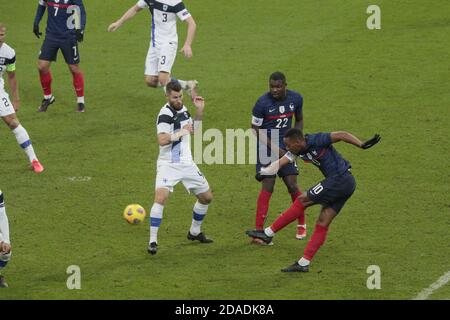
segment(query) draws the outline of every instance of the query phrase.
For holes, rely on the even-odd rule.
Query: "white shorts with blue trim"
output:
[[[0,87],[0,117],[4,117],[15,113],[14,107],[9,98],[9,96],[5,90]]]
[[[145,66],[145,75],[153,76],[157,76],[161,72],[165,72],[170,73],[175,61],[178,45],[172,42],[162,45],[155,44],[155,46],[151,43],[147,54]]]
[[[165,188],[172,192],[175,186],[180,182],[182,182],[188,192],[192,192],[196,195],[206,192],[210,189],[208,182],[195,163],[173,163],[160,161],[157,165],[157,172],[155,184],[155,189]]]

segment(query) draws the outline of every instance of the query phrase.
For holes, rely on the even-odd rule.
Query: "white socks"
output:
[[[271,228],[270,227],[266,227],[264,231],[267,236],[269,237],[273,237],[275,234]]]
[[[193,217],[191,226],[190,231],[191,234],[195,236],[199,234],[201,231],[201,225],[206,214],[208,209],[208,205],[206,205],[202,204],[197,201],[194,206],[193,211]]]
[[[13,130],[12,131],[15,136],[18,143],[28,156],[30,162],[37,158],[33,148],[28,134],[26,130],[19,123],[19,126]]]
[[[83,103],[84,105],[85,101],[84,96],[82,97],[77,97],[77,103]]]
[[[302,257],[298,262],[299,265],[302,266],[308,266],[310,264],[310,260],[308,260]]]
[[[150,214],[150,238],[149,243],[156,242],[157,244],[157,236],[160,225],[162,221],[163,213],[164,206],[160,204],[156,203],[154,203],[151,209]]]

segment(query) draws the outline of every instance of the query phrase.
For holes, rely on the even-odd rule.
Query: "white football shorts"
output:
[[[167,188],[171,192],[173,192],[174,187],[181,181],[188,192],[192,192],[196,195],[206,192],[210,189],[208,182],[195,163],[188,164],[178,163],[169,163],[159,162],[157,165],[157,172],[155,184],[155,189],[162,188]]]
[[[153,76],[157,76],[160,72],[164,72],[171,73],[171,70],[175,61],[176,56],[178,47],[176,43],[171,42],[163,45],[157,45],[154,47],[151,42],[147,55],[145,66],[145,75]]]

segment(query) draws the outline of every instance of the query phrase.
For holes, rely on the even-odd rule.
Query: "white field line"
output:
[[[428,288],[422,290],[413,300],[426,300],[432,293],[448,283],[450,280],[450,271],[448,271],[435,282],[428,287]]]

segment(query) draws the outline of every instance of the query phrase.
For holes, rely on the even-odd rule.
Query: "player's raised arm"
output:
[[[43,33],[39,31],[39,24],[41,20],[42,19],[46,9],[46,4],[43,0],[39,0],[38,6],[37,9],[35,16],[33,27],[33,32],[36,36],[39,39],[42,34]]]
[[[191,15],[190,17],[185,20],[188,26],[187,27],[187,34],[185,42],[181,50],[179,51],[184,54],[186,58],[190,58],[193,56],[192,47],[191,48],[195,35],[196,29],[196,25],[195,21]]]
[[[199,96],[195,96],[192,100],[196,108],[196,111],[194,119],[194,131],[197,130],[202,122],[203,115],[205,106],[205,101],[203,97]]]
[[[143,8],[139,6],[137,4],[133,6],[120,18],[120,19],[115,22],[114,22],[108,27],[108,31],[110,32],[114,32],[115,31],[120,27],[121,27],[123,23],[135,16],[137,12],[141,11]]]
[[[343,131],[339,131],[337,132],[333,132],[330,134],[331,142],[334,143],[341,141],[351,144],[363,149],[367,149],[378,143],[381,139],[381,137],[377,134],[376,134],[370,139],[364,142],[363,142],[351,133]]]

